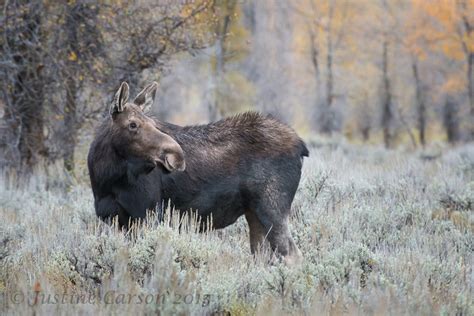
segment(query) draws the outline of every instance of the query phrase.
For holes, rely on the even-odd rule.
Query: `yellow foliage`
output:
[[[76,53],[73,51],[71,51],[68,56],[68,60],[71,61],[75,62],[76,60],[77,62],[78,57]]]
[[[442,88],[443,90],[444,91],[452,93],[459,92],[463,91],[464,88],[466,83],[465,82],[464,76],[460,76],[458,73],[447,78]]]
[[[448,57],[455,60],[461,60],[474,51],[474,32],[467,29],[466,24],[474,25],[474,17],[472,13],[474,10],[474,0],[459,1],[451,0],[425,1],[427,0],[412,0],[412,28],[413,32],[410,42],[414,45],[417,40],[424,39],[428,42],[433,50],[441,52]]]
[[[439,47],[440,49],[444,54],[452,59],[457,60],[461,60],[465,58],[464,53],[460,48],[458,44],[452,41],[447,40],[443,42],[442,42]]]

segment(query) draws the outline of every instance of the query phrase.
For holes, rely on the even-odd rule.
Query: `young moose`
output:
[[[145,98],[148,105],[152,105],[157,86],[154,82],[143,90],[133,103],[126,103],[126,98],[120,102],[124,103],[123,110],[108,120],[109,128],[116,130],[115,135],[128,134],[120,141],[105,135],[110,134],[103,128],[96,138],[112,148],[145,148],[132,143],[140,143],[147,139],[155,144],[139,153],[135,151],[121,155],[122,164],[117,174],[109,171],[101,174],[102,192],[111,194],[95,195],[97,214],[102,217],[119,215],[119,219],[143,217],[149,205],[137,204],[141,200],[152,202],[170,201],[175,208],[185,212],[191,209],[196,210],[204,222],[212,215],[213,228],[222,228],[232,224],[244,214],[250,229],[250,246],[253,254],[266,239],[274,250],[290,263],[300,260],[301,255],[290,234],[288,223],[292,202],[300,180],[303,157],[309,154],[305,144],[291,128],[271,117],[249,112],[205,125],[181,127],[168,123],[150,119],[141,112],[137,115],[147,124],[137,124],[135,135],[130,136],[130,127],[124,124],[119,125],[118,121],[130,121],[128,108],[136,110]],[[100,154],[89,160],[89,167],[92,171],[98,158],[104,166],[111,163],[111,159]],[[155,128],[154,134],[161,136],[160,140],[149,140],[148,132]],[[149,157],[160,157],[158,152],[169,153],[170,157],[158,159]],[[128,86],[124,83],[117,93],[119,97]],[[91,170],[91,182],[94,190],[94,175]],[[91,153],[98,146],[93,143]]]

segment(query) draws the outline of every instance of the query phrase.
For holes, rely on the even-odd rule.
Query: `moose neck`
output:
[[[119,155],[113,146],[110,137],[111,137],[110,128],[110,122],[106,121],[100,127],[98,134],[100,135],[92,145],[95,149],[91,158],[95,161],[93,168],[94,179],[100,187],[107,186],[109,183],[114,182],[127,174],[127,163],[125,159]]]

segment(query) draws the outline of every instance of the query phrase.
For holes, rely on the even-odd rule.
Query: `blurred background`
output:
[[[0,167],[27,172],[41,165],[60,164],[71,174],[84,169],[85,159],[95,128],[103,118],[114,93],[122,81],[128,81],[133,96],[151,81],[159,81],[160,87],[153,111],[159,119],[179,124],[203,124],[248,109],[272,114],[292,126],[309,142],[316,137],[338,137],[354,143],[380,144],[388,148],[406,147],[422,149],[426,144],[468,142],[474,137],[474,0],[302,0],[294,1],[260,0],[180,0],[102,1],[0,0]]]

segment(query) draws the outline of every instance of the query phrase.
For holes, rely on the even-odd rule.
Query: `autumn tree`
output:
[[[380,72],[380,81],[378,85],[378,102],[381,112],[380,121],[380,125],[382,129],[383,141],[386,148],[390,148],[394,146],[399,136],[403,132],[408,136],[413,147],[417,146],[416,138],[412,130],[412,121],[407,113],[411,112],[411,104],[405,100],[407,86],[399,79],[406,78],[409,73],[418,79],[417,84],[421,82],[419,77],[417,60],[412,56],[406,53],[405,33],[404,26],[407,13],[407,7],[403,1],[396,2],[381,0],[379,1],[370,1],[366,3],[372,9],[371,13],[374,17],[369,26],[372,30],[368,31],[371,39],[378,47],[377,51],[378,53],[375,63]],[[418,96],[420,101],[417,111],[421,109],[421,120],[423,124],[425,119],[424,106],[424,102],[420,93]],[[418,87],[417,93],[422,91],[421,83]],[[412,69],[414,61],[416,69]],[[416,74],[411,73],[416,70]]]
[[[427,59],[429,52],[429,45],[425,36],[424,35],[424,30],[429,22],[424,15],[419,10],[418,6],[411,4],[407,10],[409,13],[403,22],[400,32],[400,41],[405,49],[409,57],[414,84],[415,94],[414,103],[416,111],[416,118],[418,134],[418,138],[422,146],[425,146],[426,142],[427,116],[428,109],[427,108],[428,92],[427,85],[423,77],[422,70],[423,62]]]
[[[374,63],[378,69],[380,78],[375,87],[378,91],[378,95],[377,102],[381,112],[380,119],[380,125],[382,129],[383,137],[383,141],[386,148],[389,148],[393,146],[395,116],[394,105],[394,90],[392,77],[394,73],[392,65],[394,61],[392,58],[396,41],[396,37],[394,33],[395,26],[397,25],[396,15],[392,9],[391,3],[383,0],[373,2],[369,2],[371,9],[372,20],[364,26],[364,30],[375,50],[373,57]]]
[[[184,52],[194,55],[197,51],[207,46],[214,38],[210,31],[215,23],[211,10],[214,0],[202,0],[189,2],[157,1],[146,1],[140,2],[118,1],[117,5],[107,6],[103,9],[104,33],[114,69],[114,77],[129,82],[132,89],[136,88],[144,71],[151,69],[157,69],[159,73],[163,71],[171,56]]]
[[[78,131],[93,109],[86,110],[87,106],[78,104],[78,98],[85,84],[94,84],[97,88],[105,80],[107,72],[101,65],[105,62],[106,54],[99,21],[100,6],[84,0],[79,0],[61,4],[52,3],[46,7],[47,11],[48,21],[44,26],[50,37],[49,41],[45,43],[51,60],[48,69],[50,77],[59,79],[57,83],[63,92],[64,98],[62,105],[55,108],[56,112],[62,119],[63,125],[59,136],[59,141],[62,145],[62,155],[65,169],[72,173],[74,169],[74,157]]]
[[[122,1],[94,3],[86,0],[69,1],[67,3],[17,0],[6,2],[2,11],[1,31],[4,35],[0,41],[2,56],[0,67],[2,82],[1,96],[7,110],[4,146],[21,159],[19,165],[35,166],[43,155],[47,161],[63,158],[65,170],[73,172],[75,150],[79,130],[88,119],[95,118],[104,109],[103,105],[80,99],[86,90],[106,91],[115,88],[119,81],[127,80],[135,90],[145,71],[152,71],[151,79],[156,80],[171,57],[181,52],[194,53],[212,41],[211,27],[214,20],[210,11],[213,1],[174,2],[150,1],[132,2]],[[53,144],[59,144],[59,156],[47,146],[45,128],[51,126],[47,134]],[[58,133],[58,124],[63,126]]]
[[[474,0],[442,0],[434,2],[413,0],[413,5],[421,18],[427,18],[429,22],[424,24],[423,27],[418,29],[419,37],[423,37],[432,51],[442,55],[448,60],[452,61],[451,66],[457,62],[462,62],[462,68],[464,73],[461,77],[458,71],[454,69],[448,73],[442,88],[446,93],[450,94],[457,93],[463,86],[466,92],[469,107],[468,124],[471,139],[474,134],[474,46]],[[446,102],[451,105],[453,101],[450,96],[451,101]]]
[[[316,89],[320,95],[317,106],[322,106],[320,119],[321,129],[322,133],[331,133],[335,128],[335,121],[334,112],[332,106],[336,97],[334,68],[337,63],[338,50],[343,48],[344,39],[350,34],[349,27],[354,10],[354,6],[349,1],[341,0],[332,1],[312,0],[308,0],[308,3],[301,3],[293,6],[294,11],[296,12],[306,20],[309,38],[310,52],[310,58],[314,71],[317,85]],[[321,80],[321,72],[323,66],[325,73],[324,84]]]
[[[228,46],[227,39],[228,39],[232,21],[234,19],[237,2],[236,0],[224,0],[215,3],[213,9],[217,16],[219,16],[216,22],[215,27],[216,40],[215,43],[215,64],[213,68],[214,90],[214,97],[209,106],[209,112],[210,120],[213,121],[218,118],[220,110],[223,106],[221,103],[223,102],[222,94],[224,89],[223,85],[225,66],[226,60],[229,58],[228,53]]]

